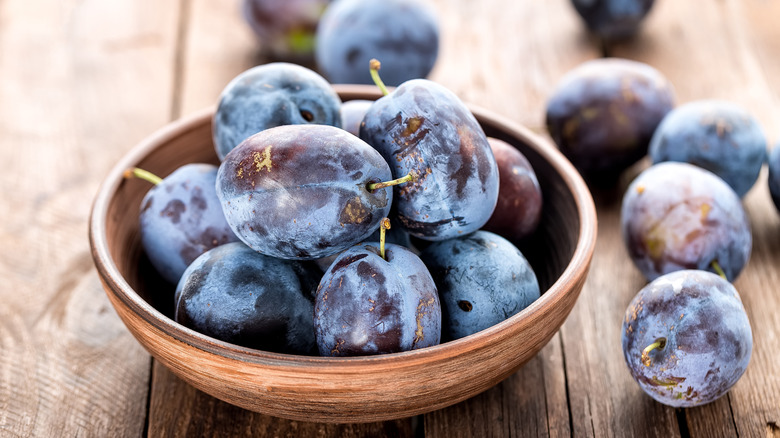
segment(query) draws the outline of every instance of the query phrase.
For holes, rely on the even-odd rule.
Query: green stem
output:
[[[403,177],[389,181],[384,182],[372,183],[367,184],[368,191],[372,192],[378,189],[389,187],[400,184],[414,181],[415,177],[414,172],[410,172],[410,173]]]
[[[718,260],[714,260],[711,262],[711,266],[717,275],[728,281],[728,279],[725,273],[722,268],[717,261]]]
[[[148,171],[138,168],[126,169],[122,176],[127,179],[134,178],[138,178],[146,181],[156,185],[160,184],[163,180],[161,178]]]
[[[666,342],[666,338],[658,338],[651,344],[646,347],[642,352],[641,359],[644,365],[649,367],[651,365],[651,361],[649,357],[649,353],[656,348],[661,349],[665,348]]]
[[[386,229],[388,231],[391,227],[390,220],[386,217],[381,220],[380,227],[380,256],[386,260],[385,255]]]
[[[378,87],[384,96],[386,96],[390,93],[381,79],[378,72],[381,67],[381,63],[376,59],[370,59],[370,73],[372,78],[374,82]]]

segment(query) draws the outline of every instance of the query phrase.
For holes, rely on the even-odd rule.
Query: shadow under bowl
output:
[[[481,109],[470,107],[488,136],[499,138],[518,148],[533,165],[545,199],[539,230],[529,239],[517,243],[534,268],[543,292],[541,297],[524,310],[501,323],[473,335],[433,347],[407,352],[375,356],[343,358],[298,356],[253,350],[213,339],[176,323],[172,317],[174,286],[160,279],[143,254],[140,241],[138,215],[141,201],[149,185],[123,179],[123,170],[136,166],[165,177],[183,164],[198,162],[218,163],[212,142],[211,121],[213,108],[162,128],[135,147],[114,167],[98,191],[91,214],[89,235],[92,255],[108,298],[129,330],[151,355],[192,386],[222,400],[253,411],[294,420],[338,423],[384,421],[430,412],[470,398],[504,380],[541,350],[559,329],[570,312],[584,284],[595,246],[597,225],[594,205],[589,190],[573,166],[547,141],[512,122]],[[343,100],[374,99],[381,97],[374,86],[334,86]]]

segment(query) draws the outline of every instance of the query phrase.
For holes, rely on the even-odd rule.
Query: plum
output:
[[[723,180],[710,172],[687,163],[667,162],[654,165],[643,172],[630,184],[623,198],[621,212],[621,227],[624,242],[633,261],[649,281],[663,274],[684,269],[699,269],[724,274],[731,282],[737,277],[749,259],[752,245],[752,236],[747,216],[737,195]]]
[[[498,234],[510,240],[517,241],[526,237],[533,233],[538,225],[541,218],[542,206],[542,192],[535,172],[525,156],[516,148],[501,140],[488,137],[489,142],[498,167],[499,179],[499,193],[496,207],[488,222],[484,225],[484,229]]]
[[[314,316],[315,336],[320,356],[349,356],[382,354],[413,350],[439,344],[441,335],[441,308],[435,284],[427,269],[420,259],[406,248],[387,243],[383,257],[379,243],[365,243],[349,249],[340,255],[327,270],[318,287],[315,301]]]
[[[139,215],[141,242],[145,252],[151,263],[164,279],[175,285],[189,264],[207,250],[226,243],[239,241],[227,223],[215,190],[217,167],[210,164],[193,163],[182,166],[162,180],[157,177],[139,169],[132,169],[126,172],[126,177],[136,176],[146,179],[156,184],[143,198]]]
[[[744,196],[755,183],[766,158],[767,141],[759,122],[744,109],[732,102],[713,100],[704,100],[687,103],[673,110],[664,118],[653,135],[649,148],[649,154],[654,163],[669,161],[687,162],[709,170],[724,179],[740,197]]]
[[[442,339],[447,340],[458,339],[488,328],[516,314],[540,297],[540,288],[534,271],[524,256],[512,243],[500,236],[486,231],[478,231],[469,235],[440,242],[434,242],[419,255],[430,271],[439,292],[442,309]]]
[[[222,91],[213,120],[213,135],[216,152],[221,160],[235,147],[251,135],[271,127],[296,124],[319,124],[341,127],[340,98],[324,78],[310,69],[290,63],[277,62],[254,67],[236,76]]]
[[[546,120],[549,133],[564,155],[589,179],[612,179],[625,169],[646,155],[649,143],[656,128],[663,118],[673,107],[674,97],[671,84],[653,67],[639,62],[613,58],[591,60],[584,63],[567,73],[561,80],[547,103]]]
[[[343,103],[341,106],[341,114],[342,118],[341,125],[342,129],[346,130],[356,136],[359,136],[359,129],[365,115],[368,110],[373,103],[373,101],[367,100],[352,100]]]
[[[768,155],[768,185],[773,202],[776,208],[780,211],[780,142],[778,142]]]
[[[182,325],[217,339],[250,348],[282,353],[303,354],[315,354],[315,346],[313,320],[313,295],[318,284],[319,272],[311,263],[279,259],[259,254],[239,241],[214,248],[200,256],[187,268],[176,289],[175,320]]]
[[[643,390],[660,403],[675,407],[691,407],[708,403],[722,396],[733,386],[746,370],[751,356],[753,342],[750,324],[738,292],[729,282],[715,274],[699,270],[681,270],[659,277],[639,291],[628,306],[622,326],[622,347],[625,360],[632,376]]]
[[[590,31],[607,40],[617,40],[626,38],[634,35],[647,14],[653,5],[654,0],[572,0],[573,5]]]
[[[339,128],[322,125],[286,125],[265,130],[249,138],[228,154],[219,169],[216,186],[218,195],[228,223],[238,237],[250,247],[264,254],[287,259],[314,259],[338,253],[362,241],[379,228],[380,220],[389,213],[393,195],[392,188],[370,189],[369,184],[391,180],[391,171],[381,155],[360,139]]]
[[[497,166],[484,131],[466,106],[450,91],[437,83],[423,79],[415,79],[403,83],[391,93],[378,99],[369,109],[360,128],[360,138],[378,150],[389,164],[395,178],[412,173],[416,177],[413,182],[395,187],[394,194],[399,222],[413,236],[431,241],[443,240],[476,231],[488,221],[497,203],[499,179]]]
[[[315,55],[319,70],[333,83],[373,84],[367,66],[372,58],[382,59],[386,65],[383,75],[386,83],[394,86],[410,79],[427,77],[434,65],[438,55],[439,39],[439,28],[434,10],[424,2],[412,0],[336,0],[327,9],[321,19],[317,32]]]
[[[242,0],[242,14],[245,21],[263,44],[264,49],[273,56],[282,57],[304,57],[313,55],[316,30],[319,20],[330,0]]]

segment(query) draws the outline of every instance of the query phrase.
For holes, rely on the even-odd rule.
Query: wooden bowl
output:
[[[364,422],[390,420],[440,409],[478,394],[505,379],[536,354],[552,338],[570,312],[586,279],[596,240],[596,213],[588,188],[570,163],[549,143],[516,124],[478,108],[471,108],[487,134],[508,142],[522,151],[535,168],[544,196],[543,218],[535,237],[519,245],[537,273],[543,294],[532,305],[505,321],[479,333],[449,343],[410,352],[355,358],[306,357],[252,350],[210,338],[176,323],[172,318],[174,287],[158,277],[142,252],[139,235],[139,205],[149,185],[137,180],[123,180],[122,172],[129,167],[140,167],[164,177],[183,164],[194,162],[218,163],[211,139],[211,109],[168,125],[138,145],[114,167],[100,188],[91,213],[89,233],[92,255],[107,295],[126,326],[149,353],[189,384],[221,400],[253,411],[294,420],[326,422]],[[375,87],[336,86],[342,100],[379,98]]]

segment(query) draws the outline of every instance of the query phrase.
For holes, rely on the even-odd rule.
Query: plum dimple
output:
[[[290,259],[314,259],[335,254],[365,239],[379,227],[379,221],[389,213],[392,200],[392,190],[388,188],[368,190],[368,183],[392,180],[390,169],[380,154],[360,139],[338,128],[322,125],[289,125],[268,129],[249,138],[228,154],[220,167],[217,179],[217,192],[228,222],[239,238],[252,248],[264,254]]]

